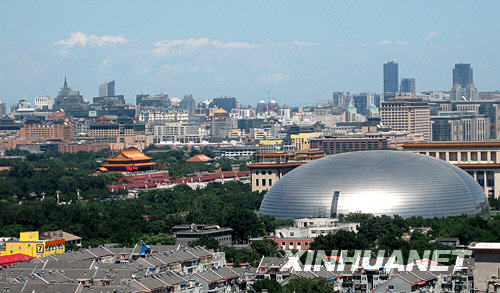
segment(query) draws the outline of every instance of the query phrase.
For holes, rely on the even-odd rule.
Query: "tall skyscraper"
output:
[[[112,81],[106,82],[100,85],[99,86],[99,96],[101,97],[110,96],[114,96],[115,94],[115,82],[114,80]]]
[[[399,64],[394,61],[391,60],[384,64],[383,68],[384,90],[384,98],[394,97],[395,93],[397,93],[399,89],[398,65]]]
[[[195,111],[196,107],[196,103],[192,95],[184,95],[184,96],[180,103],[180,108],[184,109],[189,112],[192,113]]]
[[[3,116],[7,114],[6,111],[6,107],[5,102],[4,104],[1,100],[0,103],[0,116]]]
[[[455,64],[455,68],[453,70],[453,85],[459,85],[464,88],[466,88],[469,84],[473,84],[473,69],[472,69],[470,64],[464,63],[458,63],[460,64]]]
[[[401,81],[401,92],[404,93],[410,93],[413,95],[415,94],[416,90],[415,79],[413,78],[402,78]]]
[[[82,96],[79,91],[70,89],[68,85],[65,76],[63,87],[59,90],[58,95],[55,99],[53,109],[56,111],[63,109],[67,114],[77,118],[88,117],[88,102],[84,100]]]
[[[453,70],[453,83],[451,91],[451,100],[474,100],[478,98],[477,90],[474,85],[473,80],[473,70],[470,64],[466,63],[458,63],[460,64],[455,64],[455,68]]]

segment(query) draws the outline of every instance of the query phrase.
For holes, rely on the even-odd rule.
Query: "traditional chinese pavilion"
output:
[[[98,170],[102,172],[115,171],[120,172],[124,172],[145,171],[153,169],[156,164],[157,163],[153,162],[151,157],[145,155],[140,151],[136,149],[132,150],[123,150],[107,160],[107,163],[102,165]]]

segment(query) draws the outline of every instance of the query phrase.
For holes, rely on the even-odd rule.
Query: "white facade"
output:
[[[139,121],[144,122],[148,122],[169,121],[189,121],[189,113],[186,111],[166,111],[159,109],[146,109],[148,110],[143,110],[139,113],[138,117]]]
[[[357,232],[357,227],[360,223],[341,223],[338,219],[330,218],[301,218],[294,220],[294,226],[292,227],[279,228],[275,230],[275,236],[277,241],[282,238],[314,238],[320,235],[326,235],[338,232],[338,231],[342,230],[354,232]]]
[[[417,99],[396,99],[392,101],[382,102],[381,108],[380,110],[381,122],[384,126],[389,127],[394,131],[407,132],[410,136],[417,135],[423,135],[426,141],[431,139],[431,132],[430,111],[427,103]]]
[[[44,107],[50,110],[52,109],[54,104],[54,100],[51,98],[45,95],[43,95],[41,96],[35,97],[35,109],[43,109]]]
[[[202,136],[197,125],[184,122],[170,122],[157,125],[153,125],[153,138],[155,143],[168,142],[166,141],[187,143],[190,142],[197,143],[201,142]]]

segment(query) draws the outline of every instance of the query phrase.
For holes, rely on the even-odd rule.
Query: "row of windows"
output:
[[[460,161],[479,161],[479,157],[481,161],[488,161],[488,152],[470,152],[470,159],[469,157],[469,153],[467,152],[448,152],[449,161],[459,161],[458,157],[460,153]],[[446,152],[428,152],[429,156],[430,156],[436,157],[443,160],[446,160]],[[491,161],[496,161],[496,152],[490,152],[491,160]],[[419,152],[422,154],[428,154],[425,152]]]
[[[57,245],[47,246],[46,249],[48,251],[50,251],[62,249],[64,248],[64,245],[62,244]],[[31,246],[29,243],[26,247],[26,250],[30,251]],[[22,247],[20,246],[19,245],[17,250],[22,250]],[[11,251],[13,251],[14,247],[13,248],[12,246]]]
[[[261,178],[262,186],[266,186],[266,179],[262,179]],[[273,179],[268,179],[268,185],[271,186],[273,185],[272,180]],[[259,186],[259,181],[261,180],[257,179],[255,181],[255,185],[258,186]]]
[[[262,171],[256,171],[256,175],[261,175],[259,174],[266,175],[266,174],[271,175],[272,173],[272,171],[268,170],[269,171],[264,170]]]
[[[286,246],[286,242],[281,242],[282,249],[283,248]],[[294,242],[289,242],[289,247],[293,247],[294,246]],[[301,242],[297,242],[297,247],[300,247],[301,246]],[[310,243],[306,242],[305,241],[304,246],[309,246],[309,244]]]

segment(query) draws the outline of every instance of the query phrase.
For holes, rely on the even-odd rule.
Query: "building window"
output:
[[[429,152],[429,156],[436,157],[436,153],[434,152]]]
[[[444,152],[439,152],[439,158],[442,160],[446,160],[446,153]]]
[[[294,242],[293,244],[293,242],[289,242],[289,247],[293,247]]]
[[[282,242],[281,245],[283,247],[287,246],[286,245],[286,242]]]
[[[449,155],[449,161],[458,161],[458,156],[457,152],[450,152]]]
[[[478,157],[477,152],[471,152],[471,159],[469,160],[474,161],[478,161]]]
[[[495,164],[496,162],[496,153],[497,152],[493,151],[490,153],[491,159]]]
[[[255,180],[256,186],[259,186],[259,179],[257,179]]]
[[[266,180],[264,179],[262,179],[262,186],[266,186]]]
[[[461,161],[468,161],[468,153],[466,152],[461,152]]]
[[[481,161],[487,161],[487,152],[481,152]]]
[[[272,186],[272,179],[269,179],[268,182],[269,186]]]

